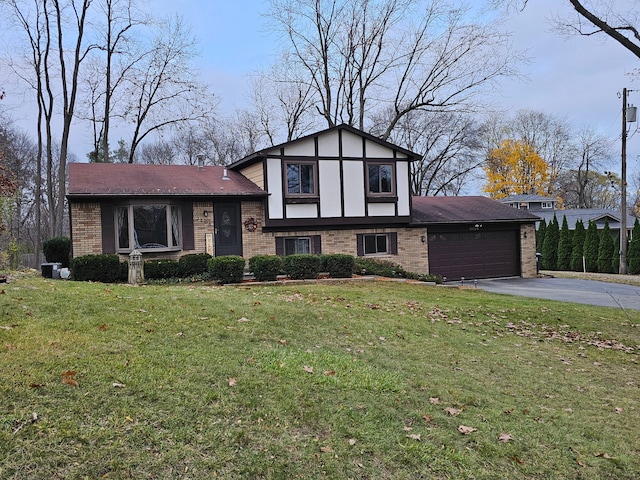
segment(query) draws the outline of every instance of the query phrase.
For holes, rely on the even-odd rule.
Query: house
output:
[[[521,194],[519,195],[511,195],[500,199],[500,202],[508,205],[514,208],[528,210],[532,212],[543,212],[555,210],[557,205],[557,199],[550,197],[538,195]]]
[[[574,230],[576,223],[581,220],[586,229],[591,221],[595,223],[599,229],[604,228],[605,221],[609,222],[609,227],[614,238],[618,236],[621,228],[621,211],[614,209],[564,209],[556,210],[557,202],[555,198],[536,195],[512,195],[499,200],[501,202],[517,209],[526,209],[545,220],[546,224],[552,221],[555,215],[561,227],[564,217],[566,217],[569,230]],[[627,229],[628,235],[630,237],[636,217],[627,214]]]
[[[446,275],[449,279],[512,275],[535,276],[534,214],[518,211],[483,197],[443,197],[436,199],[412,198],[410,192],[410,163],[420,157],[416,154],[343,124],[308,136],[254,153],[226,167],[209,166],[103,164],[69,164],[69,199],[73,256],[115,252],[125,258],[136,247],[145,259],[176,258],[188,253],[206,252],[216,256],[237,254],[249,258],[257,254],[342,253],[391,261],[411,271]],[[446,257],[448,247],[468,254]],[[492,249],[496,241],[509,247]],[[491,263],[511,266],[486,268]]]

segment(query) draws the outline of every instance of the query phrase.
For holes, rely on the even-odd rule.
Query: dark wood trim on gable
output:
[[[273,219],[266,221],[262,231],[276,231],[285,230],[296,231],[314,229],[349,229],[358,226],[364,227],[371,226],[373,227],[391,225],[401,228],[410,227],[411,216],[398,216],[394,217],[356,217],[322,218],[280,219]]]

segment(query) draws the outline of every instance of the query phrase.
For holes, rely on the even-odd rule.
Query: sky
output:
[[[512,33],[515,47],[527,51],[531,63],[522,67],[521,72],[527,78],[504,80],[490,101],[508,115],[522,109],[539,110],[567,120],[577,127],[587,125],[610,137],[620,137],[622,105],[620,95],[624,87],[639,90],[629,94],[629,102],[640,104],[640,80],[634,81],[629,75],[639,64],[638,59],[620,45],[602,36],[565,38],[552,31],[548,18],[562,8],[564,12],[570,11],[569,0],[529,0],[527,7],[520,13],[514,14],[504,28]],[[231,112],[235,106],[244,106],[249,90],[249,79],[252,72],[259,68],[273,63],[279,39],[271,32],[265,15],[268,5],[267,0],[148,0],[156,15],[179,13],[192,28],[192,34],[198,39],[201,56],[197,62],[204,79],[221,99],[221,113]],[[629,170],[633,170],[638,162],[640,151],[640,135],[628,139]],[[92,143],[89,131],[75,137],[83,143],[77,145],[77,156],[82,158]],[[34,121],[24,118],[19,121],[32,125]],[[625,0],[611,0],[615,3]]]

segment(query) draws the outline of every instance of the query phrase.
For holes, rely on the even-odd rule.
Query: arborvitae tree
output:
[[[612,268],[612,272],[617,274],[619,273],[620,259],[620,235],[621,234],[617,233],[613,243],[614,248],[613,249],[613,254],[611,268]]]
[[[585,264],[587,272],[597,272],[597,265],[599,242],[600,242],[599,233],[595,222],[590,221],[586,232],[583,253],[585,260]]]
[[[632,233],[632,237],[629,243],[627,255],[628,267],[628,274],[640,274],[640,221],[636,217]]]
[[[563,217],[562,227],[560,231],[558,246],[557,266],[557,270],[564,271],[569,270],[572,248],[571,235],[565,215]]]
[[[597,260],[598,272],[603,273],[613,273],[611,266],[614,252],[614,243],[608,222],[605,218],[605,225],[600,235],[600,239],[598,251],[598,256]]]
[[[559,225],[555,214],[554,217],[547,227],[543,247],[543,265],[546,270],[556,270],[557,268],[558,253],[559,233]]]
[[[576,223],[572,238],[572,248],[570,264],[570,269],[574,271],[583,271],[583,251],[586,234],[582,220],[578,220]]]
[[[546,228],[547,226],[544,217],[540,222],[538,228],[536,232],[536,252],[542,253],[543,249],[544,240],[546,233]]]

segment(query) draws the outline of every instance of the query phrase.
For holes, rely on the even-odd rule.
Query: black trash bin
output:
[[[536,253],[536,272],[539,273],[540,267],[540,265],[542,261],[542,254],[540,253]]]

